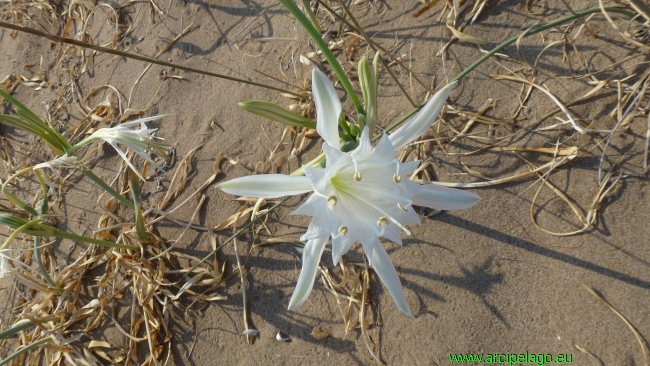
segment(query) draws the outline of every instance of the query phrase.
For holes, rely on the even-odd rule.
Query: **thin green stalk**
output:
[[[32,220],[28,220],[7,214],[0,214],[0,223],[14,230],[14,231],[0,247],[0,250],[6,249],[20,232],[21,233],[37,237],[44,236],[48,237],[55,236],[61,238],[70,239],[76,241],[116,248],[135,250],[141,249],[139,246],[125,245],[84,236],[77,235],[59,230],[49,225],[41,224],[45,217],[40,217]]]
[[[302,2],[303,6],[313,25],[319,34],[321,34],[322,30],[312,10],[310,5],[309,0],[302,0]]]
[[[15,204],[20,207],[25,211],[30,214],[34,216],[38,216],[38,212],[32,207],[18,198],[18,197],[7,191],[6,190],[5,186],[2,187],[2,192],[9,201]]]
[[[321,51],[332,68],[355,107],[356,112],[360,115],[365,114],[363,106],[356,94],[348,77],[338,61],[329,48],[327,44],[322,38],[320,34],[312,24],[310,21],[298,7],[293,0],[279,0],[304,28]]]
[[[337,37],[341,38],[341,34],[343,30],[343,24],[350,25],[347,21],[346,19],[347,13],[344,13],[340,19],[343,21],[341,22],[343,23],[339,24],[339,29],[337,33]],[[347,5],[348,9],[351,3],[351,0],[347,0],[347,2],[346,7]],[[330,11],[331,12],[338,15],[338,14],[328,7],[327,7]],[[323,5],[327,5],[322,2],[321,3]]]
[[[26,320],[0,333],[0,339],[3,339],[21,331],[35,326],[35,323],[30,320]],[[60,317],[53,315],[42,317],[37,319],[39,322],[56,320]]]
[[[569,21],[591,14],[601,12],[601,7],[593,8],[572,14],[572,15],[559,19],[538,27],[530,29],[528,32],[524,33],[523,38],[557,26]],[[516,36],[502,43],[487,53],[456,76],[452,81],[458,81],[482,63],[499,51],[511,44],[516,42],[521,36]],[[608,12],[614,12],[626,15],[632,18],[635,14],[626,9],[613,7],[607,7],[603,9]]]
[[[34,237],[34,253],[38,268],[50,287],[55,288],[62,291],[59,287],[53,280],[50,276],[43,263],[39,246],[40,242],[40,237]],[[47,185],[46,183],[38,171],[39,170],[34,170],[34,173],[40,182],[43,193],[42,201],[41,206],[41,215],[45,215],[48,210],[48,203],[47,199],[48,193]]]
[[[93,244],[120,249],[139,250],[141,247],[137,246],[121,244],[116,243],[93,238],[89,237],[82,236],[54,229],[50,236],[54,236],[67,239],[75,241],[84,242],[91,244]],[[35,236],[46,236],[44,235],[33,235],[39,232],[31,232],[28,230],[23,231],[27,234]]]
[[[0,339],[3,339],[21,331],[32,327],[36,325],[31,321],[25,321],[6,330],[0,333]]]
[[[339,117],[338,122],[341,127],[346,135],[352,136],[350,128],[346,120],[345,119],[344,113],[341,113]]]
[[[40,243],[40,237],[36,236],[34,239],[34,250],[35,258],[41,274],[45,279],[50,287],[57,289],[62,291],[49,275],[43,264],[39,247]]]
[[[4,365],[8,363],[15,358],[28,351],[36,347],[44,344],[54,340],[53,339],[52,336],[48,336],[48,337],[41,339],[30,344],[18,350],[0,362],[0,366]]]
[[[112,54],[150,63],[206,75],[250,85],[261,87],[276,91],[293,95],[299,97],[303,96],[290,91],[275,87],[225,75],[188,67],[148,57],[121,51],[73,39],[53,35],[30,28],[4,22],[0,22],[0,27],[11,29],[39,36],[58,43],[64,43],[86,48],[95,50],[100,52]]]
[[[123,204],[130,208],[130,209],[135,210],[135,207],[133,203],[121,195],[109,185],[91,171],[87,169],[80,169],[81,173],[83,174],[97,184],[108,193],[119,201]]]

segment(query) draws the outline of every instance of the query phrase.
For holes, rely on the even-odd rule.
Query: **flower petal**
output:
[[[340,114],[342,110],[341,104],[338,96],[334,88],[328,79],[327,76],[317,69],[313,69],[312,82],[312,90],[316,108],[317,119],[316,128],[320,136],[332,147],[340,150],[340,143],[338,131],[338,122]]]
[[[362,134],[359,140],[359,146],[349,154],[353,156],[357,159],[368,159],[372,154],[374,149],[372,145],[368,126],[365,126],[363,129]]]
[[[126,155],[120,148],[117,144],[111,140],[105,140],[111,145],[112,145],[117,152],[120,156],[126,163],[131,169],[142,181],[146,181],[146,180],[141,174],[138,169],[137,169]]]
[[[328,237],[334,233],[336,233],[338,226],[338,221],[336,217],[327,206],[327,201],[323,198],[312,194],[312,197],[316,196],[317,199],[313,201],[313,208],[318,211],[316,214],[312,215],[312,220],[309,225],[307,232],[301,236],[300,240],[305,241],[319,238]],[[304,205],[309,203],[307,201]]]
[[[435,209],[450,210],[454,210],[465,209],[471,207],[481,200],[480,196],[472,192],[437,185],[432,183],[433,184],[428,184],[422,185],[420,190],[413,196],[412,200],[414,205],[427,207]]]
[[[378,241],[374,246],[370,262],[373,268],[389,292],[398,308],[409,317],[414,318],[411,311],[403,291],[399,277],[385,249],[381,243]]]
[[[450,93],[453,83],[452,83],[439,90],[413,118],[389,136],[389,138],[393,145],[395,150],[399,149],[417,138],[426,132],[426,131],[433,123],[437,118]]]
[[[217,187],[227,193],[240,196],[244,196],[266,198],[276,198],[289,195],[296,195],[312,191],[313,189],[309,179],[303,176],[292,176],[281,174],[266,174],[262,175],[247,176],[234,179],[217,185]]]
[[[319,239],[311,240],[306,243],[303,252],[303,266],[293,293],[289,303],[288,310],[294,310],[301,306],[307,298],[313,287],[318,268],[318,266],[326,244],[329,238],[321,238]]]

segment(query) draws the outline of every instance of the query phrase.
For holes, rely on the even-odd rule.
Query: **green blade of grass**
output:
[[[30,328],[36,325],[35,323],[30,320],[24,320],[0,333],[0,340],[8,337],[23,330]],[[39,322],[56,320],[60,317],[53,315],[42,317],[37,319]]]
[[[53,280],[50,276],[45,267],[43,263],[39,246],[40,242],[40,237],[34,237],[34,253],[36,261],[42,276],[43,276],[50,287],[55,288],[62,292],[63,291]],[[41,206],[41,215],[46,215],[48,210],[48,190],[47,185],[45,181],[37,170],[34,170],[34,173],[40,182],[43,193],[42,201]]]
[[[0,88],[0,96],[13,104],[16,108],[16,114],[23,120],[22,127],[18,126],[21,124],[13,125],[18,128],[22,128],[31,133],[43,138],[59,157],[63,154],[65,150],[71,146],[69,142],[50,125],[42,121],[38,116],[12,96]],[[5,118],[11,116],[3,116],[3,122],[10,124],[11,119]]]
[[[87,169],[81,169],[81,173],[83,174],[101,187],[105,191],[126,206],[133,210],[136,208],[133,203],[121,195],[109,185],[91,171]]]
[[[312,10],[310,5],[309,0],[302,0],[303,7],[305,11],[309,17],[313,25],[319,34],[323,32],[317,20],[315,15]]]
[[[308,33],[325,57],[332,68],[355,107],[356,112],[360,115],[365,113],[364,109],[354,90],[350,81],[342,67],[321,36],[311,22],[298,7],[293,0],[279,0],[282,5],[292,14]]]
[[[8,363],[15,358],[28,351],[34,348],[49,342],[53,341],[53,340],[52,336],[48,336],[48,337],[41,339],[30,344],[16,351],[0,362],[0,366],[4,365]]]
[[[55,236],[61,238],[103,246],[108,247],[119,249],[139,250],[141,247],[131,245],[121,244],[83,236],[61,231],[53,228],[46,225],[41,225],[46,227],[49,229],[53,230],[51,235],[40,235],[41,236]],[[39,233],[28,230],[23,231],[27,234],[35,236],[39,236],[39,235],[33,235]]]

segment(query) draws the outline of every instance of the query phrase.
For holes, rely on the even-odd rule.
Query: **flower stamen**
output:
[[[347,226],[343,225],[342,225],[338,228],[338,232],[341,233],[342,236],[345,236],[347,234],[348,230]]]
[[[399,173],[400,163],[397,159],[394,159],[393,162],[395,163],[396,167],[396,172],[393,176],[393,181],[396,183],[400,183],[402,179],[402,178]]]
[[[357,182],[362,180],[362,176],[360,172],[358,172],[358,171],[354,173],[354,180],[357,181]]]
[[[388,220],[386,216],[381,216],[377,221],[377,225],[379,226],[383,224],[387,225],[389,224]]]
[[[358,196],[355,198],[365,203],[379,212],[383,215],[382,217],[389,220],[394,223],[402,230],[408,235],[411,235],[411,232],[398,221],[389,215],[380,208],[367,200],[360,196]]]
[[[408,212],[408,209],[403,206],[399,203],[397,203],[398,208],[402,211],[404,212]]]
[[[333,207],[336,206],[337,202],[337,197],[335,195],[331,195],[326,198],[327,203],[328,202],[332,202],[331,206]]]
[[[381,229],[379,235],[380,236],[384,236],[385,230],[389,223],[386,217],[387,216],[383,216],[379,218],[377,222],[377,225],[381,227]]]

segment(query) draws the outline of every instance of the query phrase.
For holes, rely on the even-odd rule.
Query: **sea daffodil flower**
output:
[[[469,208],[479,201],[480,197],[473,193],[432,184],[421,185],[412,181],[408,177],[419,165],[419,161],[403,163],[396,159],[395,150],[404,146],[423,134],[436,119],[450,92],[452,85],[448,85],[435,94],[416,116],[392,134],[383,136],[374,148],[371,143],[370,130],[365,127],[360,138],[358,147],[349,153],[342,152],[337,125],[342,108],[335,90],[325,75],[314,69],[312,81],[312,87],[317,113],[317,131],[324,140],[323,149],[326,159],[326,165],[323,169],[306,166],[302,166],[306,176],[293,176],[278,174],[269,174],[237,178],[218,185],[221,190],[234,195],[270,198],[313,192],[306,202],[291,214],[312,215],[312,220],[301,240],[306,242],[303,252],[303,267],[289,305],[290,311],[298,308],[307,298],[313,287],[319,262],[327,242],[331,239],[333,260],[335,265],[356,241],[361,243],[369,262],[388,290],[399,309],[407,315],[413,317],[396,271],[378,237],[384,237],[401,245],[400,231],[411,234],[406,225],[419,224],[420,220],[412,205],[449,210]]]
[[[154,141],[152,134],[158,129],[149,129],[145,123],[165,117],[167,115],[159,115],[121,124],[111,128],[103,128],[98,130],[68,150],[67,153],[72,154],[79,148],[96,140],[103,140],[113,146],[119,155],[140,178],[140,179],[145,180],[144,178],[127,157],[126,155],[118,145],[124,145],[158,169],[162,171],[162,168],[152,160],[149,154],[153,153],[162,157],[166,157],[165,152],[168,146]],[[135,130],[131,128],[139,125],[141,129]]]

